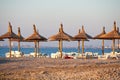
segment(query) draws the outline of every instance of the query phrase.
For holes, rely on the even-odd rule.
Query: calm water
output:
[[[53,53],[57,52],[58,48],[56,47],[47,47],[45,48],[40,48],[40,51],[42,54],[46,54],[51,55],[49,54]],[[102,54],[102,50],[98,48],[87,48],[86,47],[85,52],[89,52],[98,53],[100,56]],[[5,53],[9,51],[9,48],[5,48],[4,46],[4,48],[0,47],[0,57],[5,57]],[[26,54],[29,54],[30,52],[34,52],[34,48],[21,48],[21,51]],[[77,48],[63,48],[63,52],[77,52],[78,51]],[[109,49],[105,49],[105,53],[108,53],[112,51],[112,50],[108,48]],[[16,51],[17,49],[18,48],[13,48],[12,50]]]

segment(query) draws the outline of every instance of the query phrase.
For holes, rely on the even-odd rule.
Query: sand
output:
[[[12,59],[4,58],[0,58],[0,80],[120,80],[120,59],[116,60],[106,60],[88,59],[60,59],[42,58],[37,58],[28,57],[24,58],[10,58]]]

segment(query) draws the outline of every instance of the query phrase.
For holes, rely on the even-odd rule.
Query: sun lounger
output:
[[[93,53],[91,52],[85,52],[85,55],[87,59],[92,59]]]
[[[98,53],[93,53],[92,57],[93,59],[97,59],[98,57]]]
[[[116,55],[119,59],[120,57],[120,53],[116,53]]]
[[[35,56],[40,57],[42,57],[42,54],[41,53],[37,53],[37,56],[35,52],[32,52],[28,55],[31,57],[37,57]]]
[[[117,59],[118,59],[117,53],[118,54],[116,51],[114,55],[112,51],[110,54],[110,58],[114,59],[112,58]]]
[[[86,55],[84,54],[79,54],[77,57],[77,59],[86,59]]]
[[[16,51],[11,51],[11,57],[22,57],[24,54],[22,52]],[[10,52],[7,52],[5,55],[7,58],[10,57]]]
[[[24,54],[23,57],[29,57],[31,55],[29,54]]]
[[[22,57],[24,54],[22,52],[16,51],[15,50],[14,57]]]
[[[60,52],[55,52],[57,53],[51,53],[51,58],[60,58],[61,54]],[[61,53],[63,54],[62,57],[65,57],[63,56],[67,53],[63,52]]]
[[[70,56],[66,55],[65,54],[64,59],[74,59],[73,56]]]
[[[111,53],[105,53],[105,55],[100,55],[99,54],[98,59],[118,59],[119,52],[118,54],[116,51],[114,55],[112,51]]]
[[[109,55],[100,55],[99,54],[98,59],[103,60],[104,60],[108,59]]]
[[[5,57],[9,58],[10,56],[10,52],[7,52],[5,55]],[[11,51],[11,57],[14,57],[15,52],[13,51]]]

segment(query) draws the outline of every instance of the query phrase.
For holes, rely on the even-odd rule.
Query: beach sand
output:
[[[4,58],[0,58],[0,80],[120,80],[120,59],[116,60],[106,60],[88,59],[60,59],[42,58],[37,58],[28,57],[24,58],[10,58],[12,59]]]

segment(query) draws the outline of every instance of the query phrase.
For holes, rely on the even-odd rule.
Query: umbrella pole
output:
[[[35,57],[37,57],[37,45],[35,40]]]
[[[60,56],[62,59],[62,40],[60,40]]]
[[[80,40],[78,40],[78,52],[80,55]]]
[[[82,56],[84,53],[84,40],[82,38]]]
[[[113,39],[113,56],[115,53],[115,39]]]
[[[39,49],[40,49],[39,40],[38,42],[38,53],[40,52]]]
[[[9,39],[9,47],[10,57],[11,59],[11,39]]]
[[[60,39],[59,41],[58,48],[58,52],[60,52]]]
[[[39,42],[38,40],[38,56],[39,58],[39,54],[40,50],[39,51],[40,47]]]
[[[119,38],[118,40],[118,54],[119,52]]]
[[[104,55],[104,38],[102,41],[102,55]]]
[[[18,50],[20,53],[20,41],[18,41]]]

